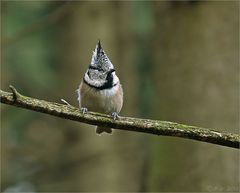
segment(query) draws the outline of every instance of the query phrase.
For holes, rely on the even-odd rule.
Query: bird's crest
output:
[[[97,68],[99,68],[103,70],[104,71],[109,71],[109,70],[114,68],[113,65],[107,56],[103,49],[101,45],[100,40],[99,40],[94,51],[93,52],[93,53],[90,66]]]

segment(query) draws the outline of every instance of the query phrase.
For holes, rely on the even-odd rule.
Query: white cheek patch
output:
[[[113,85],[118,84],[119,83],[119,79],[116,74],[115,72],[112,73],[113,77]]]
[[[93,86],[97,87],[101,87],[103,84],[104,86],[105,80],[101,80],[97,79],[97,80],[90,79],[87,73],[86,72],[84,78],[87,83]]]

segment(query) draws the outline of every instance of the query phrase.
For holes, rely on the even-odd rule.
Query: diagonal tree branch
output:
[[[21,95],[13,86],[10,86],[12,93],[7,92],[0,90],[1,98],[1,103],[3,103],[27,109],[55,116],[80,122],[87,123],[93,125],[100,125],[122,130],[135,131],[137,132],[148,133],[156,135],[172,136],[196,140],[230,147],[235,148],[239,148],[240,142],[240,135],[224,132],[215,131],[215,130],[180,124],[171,122],[154,120],[143,119],[126,117],[120,117],[118,120],[114,121],[110,116],[93,112],[89,112],[86,114],[82,114],[79,109],[72,106],[50,102],[29,97]]]

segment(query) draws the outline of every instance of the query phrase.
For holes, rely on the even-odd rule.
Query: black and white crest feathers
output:
[[[98,42],[92,56],[91,63],[84,77],[84,82],[88,84],[88,85],[101,90],[112,88],[114,86],[119,82],[119,80],[115,73],[114,67],[113,65],[107,56],[102,47],[100,41],[98,41]]]
[[[111,62],[104,51],[101,45],[100,41],[99,40],[94,51],[93,52],[93,53],[90,66],[88,67],[90,68],[94,68],[99,69],[103,71],[109,71],[109,70],[114,68],[113,64]]]

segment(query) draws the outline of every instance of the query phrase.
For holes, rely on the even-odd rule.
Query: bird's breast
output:
[[[90,111],[94,111],[102,113],[106,113],[108,114],[114,112],[115,112],[119,113],[122,107],[123,101],[123,94],[121,85],[119,84],[109,89],[99,90],[94,89],[96,88],[92,88],[88,85],[84,83],[81,83],[79,90],[80,90],[80,98],[79,102],[81,107],[86,107]]]

